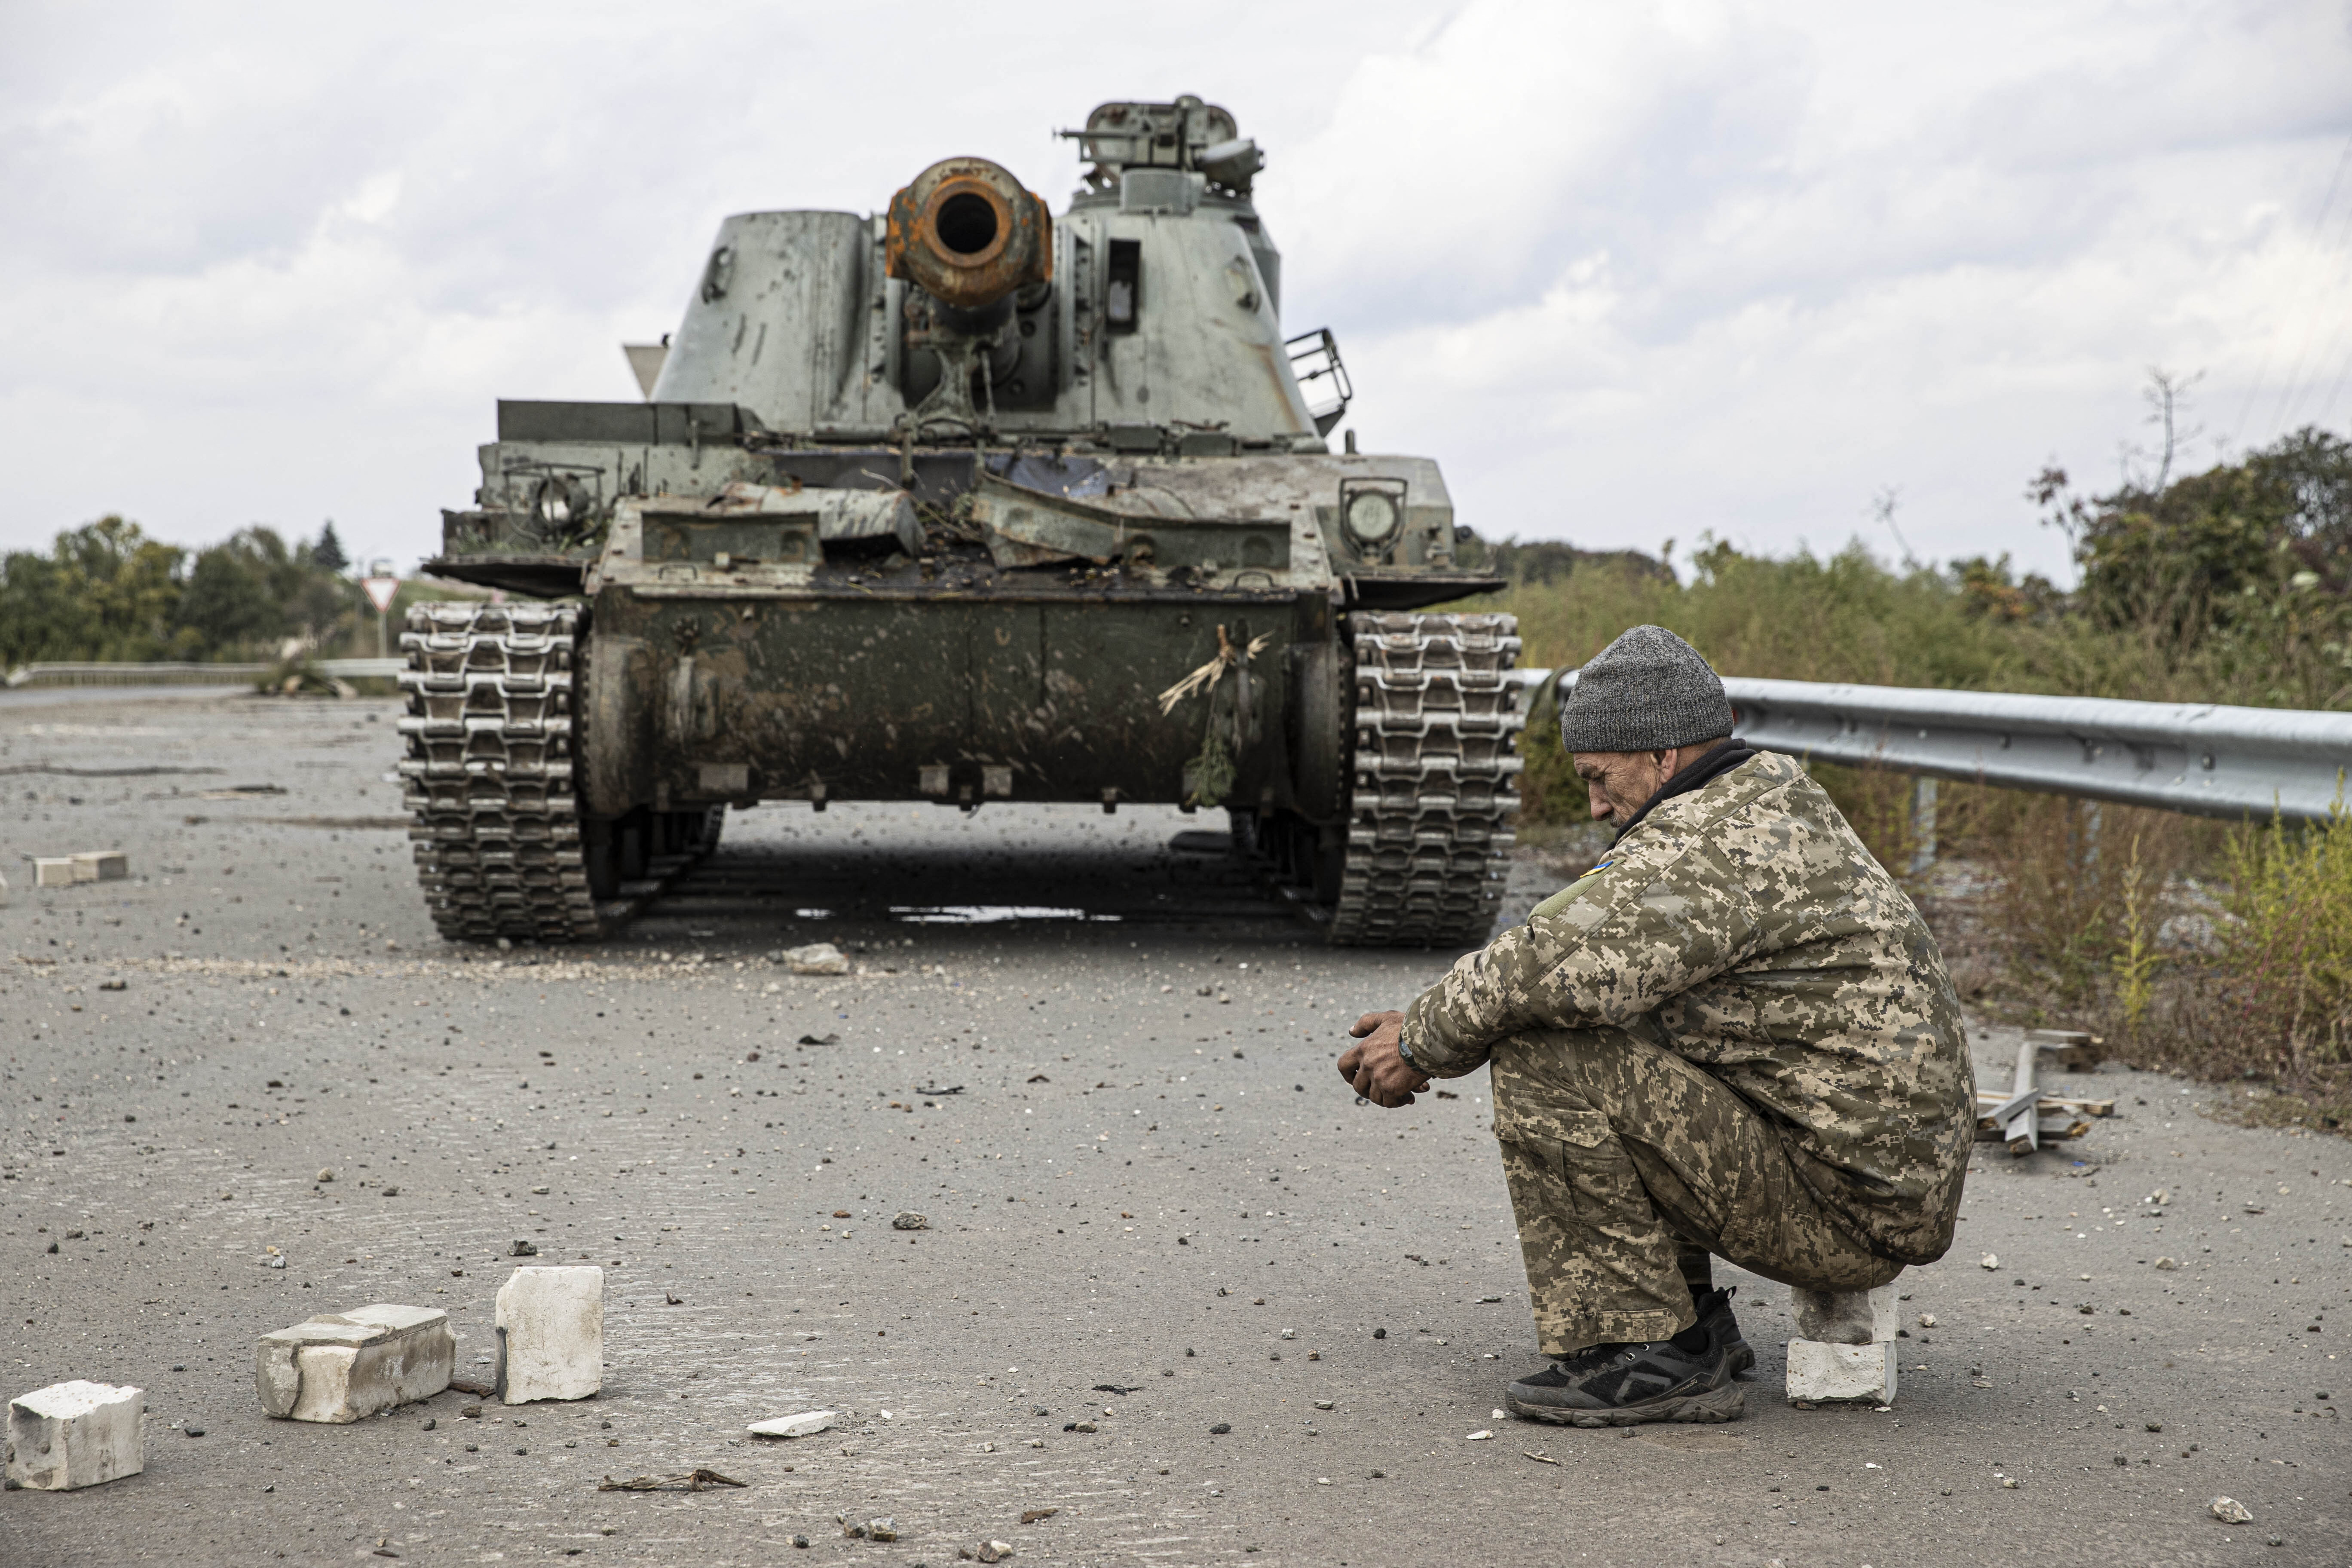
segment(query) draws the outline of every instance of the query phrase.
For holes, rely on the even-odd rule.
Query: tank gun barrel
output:
[[[964,311],[983,309],[1022,288],[1050,279],[1052,266],[1052,219],[1045,203],[1001,165],[981,157],[956,157],[933,163],[891,198],[887,219],[886,262],[887,276],[909,282],[947,305]]]

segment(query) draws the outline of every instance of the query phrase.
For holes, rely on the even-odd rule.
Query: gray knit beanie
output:
[[[1729,735],[1736,721],[1720,679],[1697,652],[1675,634],[1652,624],[1630,627],[1580,668],[1576,683],[1560,703],[1562,744],[1570,752],[1627,752],[1666,750]]]

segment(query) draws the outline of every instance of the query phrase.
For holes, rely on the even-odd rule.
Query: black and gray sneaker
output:
[[[1731,1309],[1730,1299],[1737,1286],[1714,1290],[1696,1302],[1699,1325],[1707,1329],[1714,1342],[1727,1352],[1727,1374],[1735,1376],[1752,1368],[1756,1359],[1752,1350],[1741,1335]]]
[[[1733,1382],[1727,1349],[1704,1321],[1671,1340],[1642,1343],[1607,1343],[1556,1359],[1549,1367],[1508,1384],[1505,1404],[1512,1414],[1525,1419],[1590,1427],[1616,1426],[1655,1422],[1717,1423],[1738,1419],[1744,1411],[1744,1389]]]

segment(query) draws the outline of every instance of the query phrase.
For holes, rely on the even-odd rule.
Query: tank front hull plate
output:
[[[1290,804],[1283,741],[1289,649],[1336,637],[1328,599],[1268,596],[1251,599],[969,596],[951,599],[854,597],[662,598],[609,586],[595,602],[589,657],[587,807],[608,816],[635,805],[768,799],[1102,802],[1182,802],[1188,764],[1202,750],[1213,707],[1237,771],[1227,802]],[[1234,712],[1231,667],[1222,678],[1223,696],[1190,695],[1163,716],[1160,694],[1218,656],[1220,626],[1233,647],[1266,638],[1251,661],[1246,721]]]

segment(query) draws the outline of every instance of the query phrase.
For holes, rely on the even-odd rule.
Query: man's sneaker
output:
[[[1506,1406],[1520,1418],[1589,1427],[1614,1426],[1655,1422],[1713,1423],[1736,1420],[1744,1411],[1744,1390],[1733,1382],[1727,1348],[1703,1324],[1665,1342],[1601,1344],[1555,1361],[1549,1367],[1507,1385]]]
[[[1755,1353],[1741,1335],[1731,1309],[1730,1299],[1737,1286],[1724,1288],[1711,1292],[1697,1301],[1698,1324],[1708,1330],[1713,1342],[1727,1352],[1727,1374],[1734,1377],[1755,1365]]]

